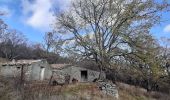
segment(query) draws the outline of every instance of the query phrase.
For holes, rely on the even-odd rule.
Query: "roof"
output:
[[[71,64],[51,64],[51,68],[54,70],[60,70],[70,67],[75,66],[73,67],[78,67],[87,69],[96,71],[100,71],[98,67],[96,65],[88,63],[83,62],[80,64],[81,63],[73,65]]]
[[[59,70],[69,67],[73,66],[70,64],[51,64],[51,68]]]
[[[13,61],[0,64],[3,66],[10,65],[12,66],[15,65],[31,65],[33,63],[43,61],[41,60],[16,60],[18,61],[13,60]]]
[[[99,67],[98,66],[95,62],[87,61],[81,61],[83,62],[79,62],[75,65],[78,67],[84,68],[96,71],[100,71]]]

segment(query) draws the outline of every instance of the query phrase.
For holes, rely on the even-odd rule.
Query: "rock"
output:
[[[97,82],[99,87],[103,93],[114,97],[118,99],[118,95],[119,97],[118,92],[118,91],[115,84],[114,84],[110,82],[105,82],[100,80],[100,81]]]
[[[103,90],[107,89],[105,87],[101,87],[102,91]]]

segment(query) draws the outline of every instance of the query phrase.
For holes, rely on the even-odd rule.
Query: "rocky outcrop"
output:
[[[113,96],[113,97],[118,99],[119,95],[118,96],[118,91],[116,87],[116,85],[111,82],[102,81],[98,81],[97,83],[102,92],[107,95]]]

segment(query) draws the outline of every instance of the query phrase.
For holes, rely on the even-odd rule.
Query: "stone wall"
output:
[[[70,80],[74,79],[73,78],[77,80],[79,81],[77,82],[91,82],[96,79],[100,77],[99,76],[100,72],[88,69],[85,68],[72,66],[73,67],[69,67],[61,70],[64,72],[66,72],[64,73],[70,75]],[[81,71],[85,71],[86,69],[87,73],[87,80],[85,81],[86,80],[82,80],[81,75]],[[103,73],[103,77],[106,77],[105,74],[106,73]]]
[[[43,80],[50,79],[52,72],[51,68],[50,70],[50,65],[45,61],[40,61],[42,60],[35,62],[34,62],[30,64],[26,65],[28,64],[24,64],[23,66],[21,64],[17,65],[13,64],[15,65],[10,64],[8,65],[9,64],[4,65],[0,65],[0,74],[1,76],[10,77],[16,77],[20,78],[21,76],[21,72],[22,66],[23,68],[23,79],[27,81],[34,80],[41,80],[41,68],[42,68],[46,69],[44,71]]]
[[[30,80],[41,80],[41,69],[44,68],[45,68],[44,73],[43,80],[47,80],[50,79],[50,78],[52,74],[52,69],[51,71],[49,64],[47,62],[43,62],[42,61],[38,62],[31,64],[32,68],[31,67]]]

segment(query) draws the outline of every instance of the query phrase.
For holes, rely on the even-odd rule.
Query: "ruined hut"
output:
[[[60,83],[69,81],[69,83],[72,83],[73,81],[82,82],[92,82],[97,79],[99,78],[100,72],[99,70],[90,69],[90,67],[85,67],[78,65],[62,64],[52,64],[51,66],[53,71],[52,78],[52,79],[50,80],[55,81]],[[107,77],[106,76],[104,72],[102,74],[103,78]]]
[[[0,75],[4,76],[5,77],[17,77],[22,80],[30,81],[39,80],[43,80],[50,79],[52,71],[51,73],[51,71],[50,66],[46,60],[20,60],[16,61],[12,60],[14,61],[0,64]]]

